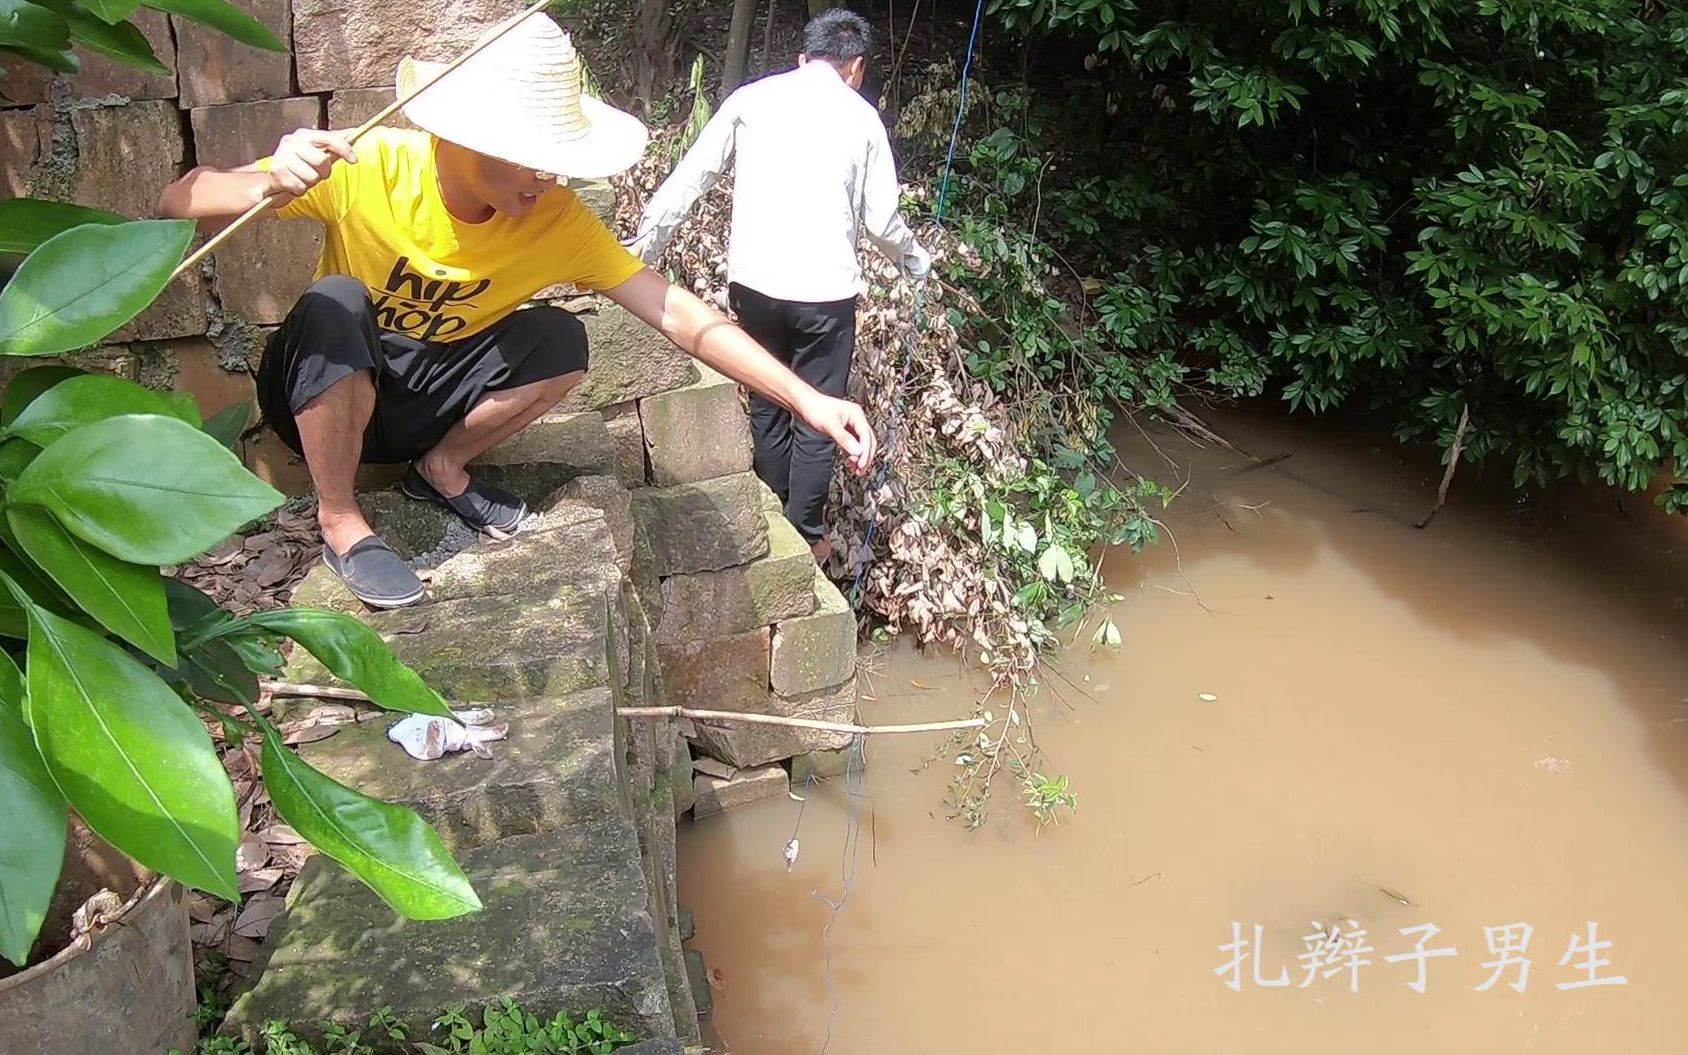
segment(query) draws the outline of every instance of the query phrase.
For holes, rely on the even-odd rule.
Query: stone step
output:
[[[444,563],[432,576],[432,602],[398,610],[357,614],[386,640],[396,655],[445,697],[458,702],[554,698],[597,686],[623,692],[625,671],[625,624],[621,614],[621,580],[613,538],[601,512],[582,505],[557,509],[546,527],[500,543],[484,541]],[[340,607],[346,591],[326,569],[318,568],[297,593],[297,604]],[[326,669],[303,649],[295,649],[285,680],[322,684],[335,682]]]
[[[537,509],[545,498],[571,479],[583,476],[616,475],[619,457],[615,442],[602,415],[594,411],[551,410],[474,462],[474,476],[513,491]]]
[[[496,722],[509,725],[507,739],[490,744],[491,760],[464,751],[431,761],[414,760],[386,738],[386,730],[402,716],[344,727],[335,736],[299,747],[301,757],[337,781],[378,798],[414,808],[433,824],[453,853],[478,848],[508,837],[544,832],[569,824],[576,818],[612,815],[622,808],[614,736],[614,697],[608,689],[593,689],[567,696],[493,703]]]
[[[547,509],[538,524],[503,542],[482,538],[438,567],[429,581],[429,596],[434,601],[517,596],[526,600],[547,599],[565,592],[589,588],[608,591],[618,588],[620,580],[620,541],[604,510],[584,501],[558,500]],[[631,524],[624,530],[631,535]]]
[[[663,703],[670,705],[839,722],[853,721],[856,701],[856,621],[847,604],[805,551],[805,574],[813,611],[744,633],[670,643],[659,640],[656,651],[662,672]],[[695,741],[708,755],[739,768],[759,766],[809,752],[835,750],[849,745],[849,734],[767,725],[698,723]]]
[[[662,620],[658,627],[658,640],[671,644],[746,632],[813,611],[816,603],[813,579],[816,565],[809,548],[775,503],[761,514],[768,536],[768,553],[745,565],[717,570],[670,576],[661,582]]]
[[[835,586],[816,565],[812,570],[811,586],[815,603],[812,613],[780,620],[773,629],[770,682],[776,694],[791,697],[832,689],[850,680],[855,671],[857,655],[857,617]]]
[[[625,674],[610,643],[616,620],[614,600],[601,591],[564,586],[542,600],[530,602],[514,597],[455,600],[365,616],[364,621],[381,635],[396,656],[446,699],[457,703],[553,698],[595,687],[622,690]],[[297,648],[283,679],[315,684],[336,684],[336,680],[313,656]]]
[[[695,797],[694,816],[701,819],[727,810],[767,799],[784,797],[790,788],[788,774],[782,766],[772,765],[757,768],[741,769],[724,778],[703,774],[695,776]]]
[[[698,375],[694,361],[645,323],[613,303],[600,298],[594,301],[597,309],[578,314],[587,330],[590,365],[584,380],[561,404],[563,410],[600,410],[694,383]]]
[[[695,483],[752,469],[752,442],[748,419],[740,401],[738,384],[709,368],[699,366],[700,379],[692,385],[649,396],[638,402],[653,485],[662,486]]]
[[[643,487],[631,493],[636,530],[647,542],[656,575],[665,576],[723,569],[754,561],[769,553],[768,530],[762,511],[762,483],[753,473],[747,472],[697,483],[665,487]]]
[[[611,475],[615,473],[617,457],[612,439],[603,416],[595,411],[570,411],[554,409],[543,414],[520,431],[475,460],[473,465],[506,466],[530,464],[553,465],[577,475]]]
[[[594,818],[548,833],[508,838],[457,857],[485,906],[481,913],[435,922],[405,921],[341,867],[320,856],[307,863],[266,940],[255,987],[237,1000],[224,1025],[252,1040],[266,1019],[362,1027],[374,1011],[388,1006],[413,1037],[424,1037],[439,1011],[460,1003],[475,1009],[506,996],[541,1018],[563,1011],[576,1016],[596,1007],[644,1039],[673,1040],[674,1023],[632,823],[624,814]]]

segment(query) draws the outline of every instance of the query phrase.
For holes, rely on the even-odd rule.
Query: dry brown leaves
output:
[[[321,541],[312,512],[283,510],[278,514],[273,525],[245,536],[234,536],[191,563],[174,570],[179,579],[199,589],[237,616],[285,606],[292,592],[321,553]]]
[[[235,855],[241,900],[233,904],[207,894],[193,893],[189,905],[196,959],[215,953],[225,958],[229,971],[236,977],[245,978],[275,915],[280,911],[288,888],[312,851],[302,838],[278,819],[259,775],[258,745],[250,740],[238,746],[223,742],[223,760],[235,791],[244,836]],[[221,741],[220,726],[213,734]]]
[[[249,738],[238,744],[229,741],[221,724],[210,722],[206,725],[218,747],[234,789],[243,836],[235,858],[241,900],[233,904],[209,895],[194,893],[190,899],[196,957],[220,953],[236,977],[244,977],[301,867],[316,851],[277,815],[260,777],[258,742]],[[383,718],[383,711],[337,703],[322,703],[278,723],[285,743],[291,746],[314,742],[335,734],[342,725]],[[257,708],[268,715],[272,702],[266,691]]]
[[[834,552],[830,571],[845,581],[863,575],[858,609],[875,613],[895,631],[909,632],[920,642],[978,651],[1000,680],[1018,684],[1032,669],[1037,648],[1024,622],[1016,615],[1009,586],[989,573],[993,563],[981,544],[976,523],[968,534],[927,522],[917,514],[936,465],[957,461],[987,483],[1023,474],[1028,463],[1010,413],[984,385],[968,375],[959,339],[946,309],[977,310],[965,295],[932,280],[919,293],[884,256],[869,248],[861,254],[870,292],[858,302],[856,351],[850,393],[878,428],[886,471],[859,478],[842,469],[833,477],[828,529]],[[718,306],[725,306],[726,248],[730,224],[730,178],[702,200],[667,248],[665,261],[695,293]],[[617,220],[624,231],[636,230],[643,204],[665,178],[666,145],[658,143],[639,167],[617,180]],[[938,262],[974,259],[968,248],[939,227],[929,225],[919,236]]]

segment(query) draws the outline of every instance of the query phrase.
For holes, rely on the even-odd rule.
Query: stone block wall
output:
[[[856,704],[856,623],[853,611],[817,567],[806,544],[785,517],[772,493],[751,472],[751,439],[736,385],[705,368],[694,383],[639,399],[649,485],[632,493],[635,527],[651,565],[646,609],[655,612],[655,653],[661,674],[659,693],[664,705],[852,723]],[[768,764],[848,747],[849,735],[770,725],[697,721],[687,735],[699,753],[722,764],[694,777],[700,812],[713,804],[752,801],[785,788],[784,770],[774,774]]]
[[[353,128],[391,101],[397,64],[406,53],[425,59],[451,59],[488,27],[514,11],[508,0],[427,0],[398,14],[378,0],[239,0],[238,4],[293,48],[287,55],[260,51],[179,16],[140,9],[133,17],[169,74],[141,73],[81,48],[82,72],[57,76],[30,64],[8,62],[0,83],[0,195],[72,200],[135,218],[152,217],[162,187],[197,164],[236,165],[267,155],[282,135],[301,127]],[[193,393],[207,416],[254,395],[253,378],[263,340],[310,281],[320,247],[321,233],[312,224],[270,221],[243,230],[200,271],[175,282],[154,306],[100,347],[75,358],[85,368],[107,363],[121,376]],[[243,454],[256,473],[292,494],[305,490],[309,480],[292,454],[261,429],[255,415]],[[0,364],[0,381],[29,365]],[[200,368],[214,362],[220,375]]]

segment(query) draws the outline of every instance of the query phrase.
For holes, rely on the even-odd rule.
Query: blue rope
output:
[[[940,190],[939,199],[935,211],[937,223],[941,226],[955,153],[966,108],[971,69],[985,4],[983,0],[979,0],[976,9],[960,79],[960,96]]]
[[[954,161],[967,104],[971,72],[986,0],[978,0],[959,82],[960,93],[934,215],[937,226],[942,227]],[[905,357],[896,392],[895,419],[901,419],[908,376],[914,357],[914,345],[919,333],[925,329],[924,284],[915,291],[914,333],[906,342]],[[851,585],[850,600],[853,609],[859,604],[861,584],[872,558],[872,546],[878,523],[876,518],[869,520],[864,544],[865,554]],[[882,487],[890,465],[894,425],[887,428],[887,443],[873,487],[874,492]]]

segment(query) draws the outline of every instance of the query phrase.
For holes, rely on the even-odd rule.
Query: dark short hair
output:
[[[872,43],[872,31],[868,22],[853,11],[840,7],[827,10],[810,21],[804,31],[804,54],[811,60],[818,59],[841,65],[868,54]]]

